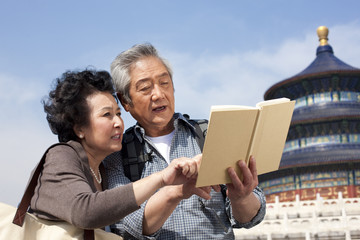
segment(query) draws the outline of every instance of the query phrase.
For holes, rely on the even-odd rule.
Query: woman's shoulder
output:
[[[66,162],[67,160],[71,160],[74,158],[78,158],[80,159],[86,157],[86,154],[83,149],[80,143],[74,141],[70,141],[66,143],[58,143],[53,145],[49,147],[46,157],[46,161],[59,160],[60,158],[62,162]]]
[[[70,141],[65,143],[57,143],[52,145],[48,148],[47,152],[52,154],[56,153],[57,154],[73,154],[78,152],[79,150],[77,145],[75,141]],[[81,146],[79,142],[78,144]]]

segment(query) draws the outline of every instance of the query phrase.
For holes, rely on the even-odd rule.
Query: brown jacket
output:
[[[94,184],[86,154],[80,143],[73,141],[68,142],[72,147],[64,145],[55,146],[47,154],[43,170],[36,187],[34,195],[31,201],[31,209],[36,216],[49,220],[64,220],[78,227],[86,229],[97,228],[103,227],[111,224],[117,222],[128,214],[139,208],[136,203],[132,184],[129,184],[115,188],[102,191],[97,191]],[[106,184],[107,180],[104,171],[102,171],[103,181],[103,189],[107,188]],[[101,171],[103,169],[101,164]]]

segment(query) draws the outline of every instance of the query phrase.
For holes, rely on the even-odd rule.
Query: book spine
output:
[[[258,124],[261,112],[260,108],[257,112],[257,113],[254,126],[252,133],[248,150],[246,155],[246,159],[244,159],[244,160],[247,166],[249,164],[249,160],[251,155],[253,151],[254,146],[255,136],[257,136],[257,132],[259,128],[258,129]]]

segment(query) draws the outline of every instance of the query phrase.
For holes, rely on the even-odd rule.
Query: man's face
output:
[[[146,57],[139,60],[131,66],[130,76],[131,80],[129,93],[132,100],[132,104],[123,104],[125,110],[130,112],[130,113],[140,124],[144,128],[147,135],[152,136],[161,136],[170,133],[173,129],[172,119],[174,112],[174,89],[171,78],[166,68],[160,60],[154,57]]]

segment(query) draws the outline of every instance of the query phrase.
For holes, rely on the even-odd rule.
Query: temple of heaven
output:
[[[317,29],[320,44],[317,48],[315,60],[305,69],[299,73],[272,86],[264,93],[264,100],[286,97],[296,101],[295,107],[279,169],[280,170],[259,176],[260,187],[264,190],[268,202],[274,202],[277,195],[280,201],[294,201],[297,194],[303,200],[313,200],[318,195],[325,199],[337,198],[340,191],[344,198],[360,197],[360,70],[342,61],[335,56],[333,49],[328,42],[328,29],[322,26]]]

